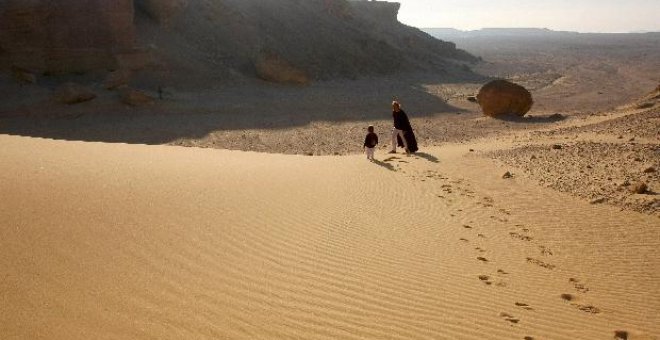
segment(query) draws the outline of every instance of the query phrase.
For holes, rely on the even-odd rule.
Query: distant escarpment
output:
[[[207,81],[228,81],[234,79],[262,79],[267,81],[298,84],[318,80],[391,74],[399,72],[434,71],[451,74],[460,74],[466,70],[460,64],[478,61],[475,57],[455,47],[453,43],[440,41],[417,29],[403,25],[397,19],[400,4],[382,1],[310,0],[204,0],[57,0],[5,0],[0,3],[0,65],[3,69],[18,68],[39,74],[62,74],[123,69],[132,61],[131,68],[144,63],[134,61],[148,55],[150,66],[143,68],[141,75],[164,82]]]

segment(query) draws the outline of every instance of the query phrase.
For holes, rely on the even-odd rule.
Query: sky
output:
[[[399,14],[399,20],[406,24],[421,28],[437,27],[470,30],[488,27],[532,27],[583,32],[609,32],[660,31],[660,0],[465,0],[389,0],[402,3],[402,7]]]

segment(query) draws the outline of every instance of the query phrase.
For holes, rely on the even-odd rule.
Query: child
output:
[[[378,143],[378,137],[376,133],[374,133],[374,128],[371,124],[367,129],[368,133],[365,138],[364,147],[367,155],[367,159],[372,160],[373,162],[374,158],[375,148]]]

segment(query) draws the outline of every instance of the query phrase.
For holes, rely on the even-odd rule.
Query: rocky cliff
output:
[[[0,50],[3,55],[4,64],[51,74],[87,72],[91,70],[116,68],[121,55],[132,51],[135,47],[134,5],[132,0],[59,0],[55,1],[41,0],[1,0],[0,5]]]
[[[4,64],[50,74],[71,73],[118,68],[121,61],[138,47],[148,47],[158,66],[152,72],[166,73],[171,81],[198,76],[216,80],[240,77],[259,78],[275,81],[279,79],[314,80],[388,74],[403,71],[445,71],[457,68],[454,61],[469,62],[477,60],[452,44],[437,40],[418,30],[399,23],[397,17],[400,4],[382,1],[314,0],[208,0],[202,1],[178,0],[0,0],[0,51]],[[286,70],[278,71],[278,65],[285,65]]]

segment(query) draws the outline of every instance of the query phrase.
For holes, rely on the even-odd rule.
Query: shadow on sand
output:
[[[430,154],[422,152],[416,152],[414,155],[427,160],[433,163],[439,163],[440,161],[438,158]]]
[[[303,88],[268,84],[250,85],[176,93],[171,97],[152,106],[135,109],[119,104],[112,93],[99,91],[100,97],[93,101],[69,107],[61,105],[57,107],[40,106],[17,108],[6,108],[8,114],[15,110],[28,113],[4,119],[0,111],[0,134],[4,134],[67,140],[140,144],[165,144],[183,140],[198,140],[206,138],[210,133],[250,130],[271,130],[297,128],[307,128],[310,124],[319,123],[373,122],[391,119],[391,102],[394,97],[400,99],[408,113],[416,117],[423,117],[445,112],[463,111],[448,104],[441,98],[428,92],[423,85],[433,79],[400,79],[391,77],[346,81],[319,82]],[[67,118],[50,118],[46,117],[54,110],[67,112]]]
[[[374,159],[372,162],[377,165],[382,167],[390,171],[396,171],[395,167],[391,164],[387,163],[386,162]]]
[[[515,115],[503,115],[495,117],[495,119],[508,122],[519,123],[550,123],[562,121],[566,119],[564,115],[556,113],[558,114],[554,114],[547,116],[530,116],[532,115],[522,117]]]

